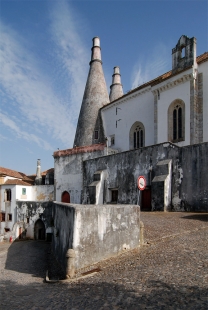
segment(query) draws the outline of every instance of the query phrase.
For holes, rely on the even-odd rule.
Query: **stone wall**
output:
[[[65,270],[66,266],[66,254],[68,249],[73,249],[75,253],[75,269],[79,269],[90,265],[94,263],[117,254],[125,250],[132,249],[139,246],[139,206],[127,205],[101,205],[97,206],[93,205],[78,205],[58,203],[53,203],[54,233],[52,248],[57,259]]]
[[[79,269],[85,267],[126,250],[132,249],[139,246],[140,236],[140,210],[139,206],[131,205],[81,205],[53,202],[33,202],[17,202],[17,221],[15,225],[15,229],[22,228],[23,234],[23,238],[34,238],[35,230],[34,231],[35,224],[39,219],[44,223],[45,229],[45,240],[51,233],[52,249],[53,253],[63,270],[66,270],[67,264],[66,254],[69,249],[73,249],[75,254],[75,269]],[[29,223],[26,222],[29,217]]]
[[[138,193],[137,180],[140,175],[146,177],[147,185],[151,189],[152,201],[152,210],[195,211],[207,211],[207,203],[208,195],[207,191],[208,175],[206,172],[208,153],[208,143],[184,147],[179,147],[171,143],[160,144],[108,156],[104,156],[99,158],[84,161],[84,193],[83,197],[87,200],[93,201],[93,197],[90,197],[92,191],[89,186],[94,180],[95,171],[105,171],[106,178],[104,183],[103,196],[103,203],[110,203],[112,198],[111,193],[112,189],[118,190],[118,204],[136,204],[138,200]],[[171,192],[167,198],[170,203],[165,206],[165,196],[170,189],[164,187],[165,181],[170,173],[171,188]],[[158,168],[158,164],[166,160],[171,160],[171,172],[164,172],[162,166]],[[158,184],[151,184],[155,177]],[[161,202],[159,207],[158,200]],[[161,206],[162,200],[164,204]]]

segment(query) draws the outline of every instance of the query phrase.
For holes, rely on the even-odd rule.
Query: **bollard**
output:
[[[142,221],[140,221],[140,245],[143,245],[144,243],[144,225]]]
[[[72,249],[68,249],[67,253],[66,254],[67,261],[66,270],[66,277],[69,278],[73,278],[75,274],[75,251]]]

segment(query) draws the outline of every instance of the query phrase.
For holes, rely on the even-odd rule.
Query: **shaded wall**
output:
[[[161,202],[165,199],[160,199],[164,193],[162,192],[165,185],[159,182],[152,187],[151,181],[154,177],[165,174],[161,166],[158,170],[158,163],[167,159],[172,159],[171,184],[171,196],[170,205],[166,210],[181,211],[207,211],[208,192],[207,188],[208,180],[208,175],[206,171],[208,156],[208,143],[204,143],[185,147],[179,147],[171,143],[160,144],[125,152],[84,161],[83,167],[84,177],[84,193],[83,197],[90,197],[89,185],[93,182],[95,172],[99,170],[106,170],[106,176],[104,194],[103,199],[104,203],[111,203],[111,198],[110,191],[114,188],[118,188],[118,204],[137,204],[138,194],[137,180],[140,175],[144,176],[147,181],[147,185],[151,188],[152,194],[152,210],[164,210],[164,205],[157,208],[158,202],[158,198]]]

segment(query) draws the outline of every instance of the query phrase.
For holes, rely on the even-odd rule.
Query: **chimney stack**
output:
[[[37,168],[36,172],[35,185],[42,185],[42,181],[41,170],[41,163],[39,158],[37,161]]]
[[[121,83],[121,79],[120,70],[118,66],[114,67],[114,72],[112,76],[112,85],[110,87],[110,102],[111,102],[117,99],[122,96],[123,96],[123,88]]]
[[[100,108],[109,103],[109,97],[102,67],[101,54],[100,41],[99,37],[93,37],[93,42],[89,72],[86,84],[78,121],[77,126],[74,142],[74,147],[86,146],[99,143],[105,143],[105,137],[103,128],[102,124],[102,120],[99,112]]]

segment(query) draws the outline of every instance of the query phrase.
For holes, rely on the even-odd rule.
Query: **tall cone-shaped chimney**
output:
[[[101,55],[100,40],[97,36],[93,40],[92,54],[91,56],[90,67],[84,94],[79,116],[74,142],[74,147],[91,145],[97,143],[105,142],[105,139],[103,129],[102,122],[99,111],[105,104],[109,103],[109,97],[106,84],[102,67]]]
[[[123,96],[123,88],[121,83],[121,79],[120,70],[118,66],[114,67],[114,72],[112,76],[112,85],[110,87],[110,102],[111,102],[117,99],[122,96]]]

